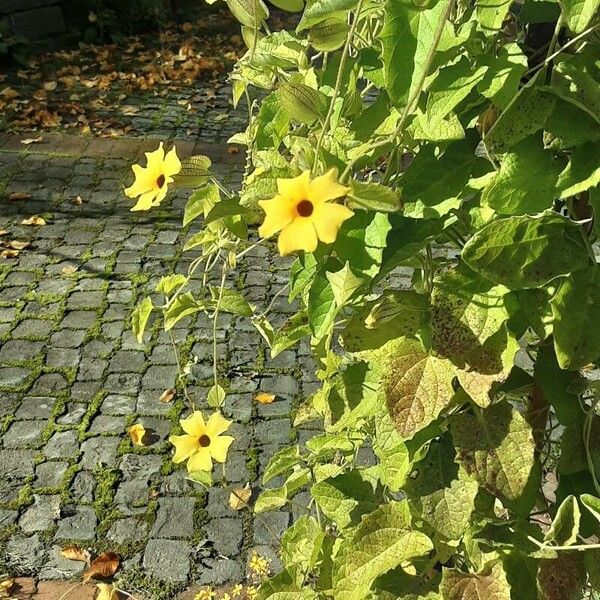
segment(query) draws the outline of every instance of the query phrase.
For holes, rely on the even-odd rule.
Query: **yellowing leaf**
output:
[[[249,483],[243,488],[237,488],[233,490],[230,495],[229,501],[229,505],[232,510],[237,511],[241,510],[247,507],[252,493]]]
[[[68,546],[61,550],[60,553],[63,557],[69,560],[79,561],[84,562],[89,562],[90,558],[90,553],[86,550],[77,546]]]
[[[113,600],[117,598],[117,593],[113,585],[104,583],[98,583],[97,586],[99,592],[95,600]]]
[[[116,553],[108,551],[101,554],[91,562],[89,569],[84,573],[83,580],[84,583],[88,582],[91,578],[96,577],[109,578],[116,572],[120,565],[120,561],[119,557]]]
[[[41,217],[37,215],[34,215],[30,217],[21,221],[21,225],[36,226],[41,226],[46,225],[47,222]]]
[[[167,403],[171,402],[174,398],[176,394],[176,389],[174,388],[169,388],[162,393],[159,399],[162,403]]]
[[[271,393],[263,392],[259,392],[255,397],[256,401],[260,403],[261,404],[270,404],[275,400],[276,396],[275,394]]]
[[[143,439],[146,433],[146,431],[143,425],[138,423],[130,427],[128,431],[132,442],[136,446],[144,446]]]

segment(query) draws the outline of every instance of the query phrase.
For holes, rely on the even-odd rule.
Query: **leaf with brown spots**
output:
[[[160,402],[167,403],[171,402],[174,398],[176,394],[176,389],[174,388],[169,388],[163,392],[159,398]]]
[[[91,557],[89,552],[81,547],[75,546],[68,546],[60,551],[60,554],[65,558],[69,560],[79,561],[89,563]]]
[[[113,576],[120,566],[120,557],[114,552],[108,551],[101,554],[92,561],[88,569],[84,574],[83,579],[84,584],[92,578],[108,578]]]

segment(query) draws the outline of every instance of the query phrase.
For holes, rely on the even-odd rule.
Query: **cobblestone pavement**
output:
[[[9,232],[1,238],[31,241],[18,258],[0,260],[0,571],[49,580],[80,577],[84,564],[61,558],[59,549],[75,543],[96,552],[112,549],[121,555],[123,589],[147,590],[152,598],[169,597],[169,591],[191,584],[219,584],[243,578],[249,553],[254,547],[277,562],[274,536],[281,536],[292,515],[283,509],[255,520],[249,511],[234,512],[228,507],[229,487],[258,482],[260,471],[274,452],[294,439],[306,440],[312,432],[291,427],[290,415],[299,399],[315,388],[308,346],[288,351],[267,362],[260,338],[247,321],[225,317],[218,338],[223,357],[219,369],[229,393],[223,411],[236,422],[230,430],[235,437],[224,478],[207,492],[185,480],[185,470],[173,467],[168,437],[187,410],[180,396],[170,405],[159,402],[160,393],[175,384],[176,368],[168,337],[155,322],[144,344],[137,344],[129,328],[130,313],[137,299],[153,289],[161,275],[186,269],[190,258],[181,255],[180,221],[187,193],[177,192],[158,210],[143,214],[129,212],[131,201],[123,196],[122,187],[131,180],[130,165],[143,151],[156,148],[158,140],[90,139],[46,134],[42,143],[24,147],[15,137],[0,137],[0,228]],[[247,266],[232,277],[254,303],[265,306],[286,280],[286,266],[265,248],[256,247]],[[210,322],[204,317],[180,322],[173,331],[186,357],[197,356],[191,393],[203,407],[211,376]],[[201,146],[185,141],[177,146],[181,155],[204,152],[212,157],[216,172],[231,183],[241,176],[241,155],[229,155],[223,145]],[[152,435],[146,448],[133,447],[125,431],[133,422],[141,422]],[[252,403],[257,389],[278,394],[271,406]],[[292,310],[283,294],[274,304],[282,321]],[[48,225],[37,227],[19,225],[23,219],[34,215],[44,216]],[[32,195],[25,201],[8,201],[15,191]]]

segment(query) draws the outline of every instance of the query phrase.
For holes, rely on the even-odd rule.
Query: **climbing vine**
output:
[[[207,399],[215,414],[205,423],[197,412],[184,423],[185,435],[173,440],[193,479],[210,486],[212,460],[226,460],[228,435],[209,457],[209,439],[227,430],[219,410],[227,395],[219,382],[216,334],[223,312],[249,318],[270,348],[269,359],[309,338],[322,386],[298,408],[295,424],[318,421],[324,430],[305,444],[283,448],[270,460],[263,477],[264,490],[251,504],[256,514],[286,506],[300,490],[309,489],[312,502],[281,539],[282,572],[261,584],[258,599],[327,599],[560,600],[600,597],[600,415],[596,366],[600,358],[600,271],[595,252],[600,220],[600,61],[598,0],[527,0],[514,4],[505,0],[312,0],[275,0],[296,25],[277,32],[269,27],[269,8],[260,0],[227,0],[249,48],[231,73],[234,104],[246,103],[249,126],[230,140],[248,149],[242,190],[229,190],[216,179],[205,156],[180,161],[169,154],[136,172],[138,210],[160,202],[169,183],[194,187],[182,223],[198,225],[183,248],[192,256],[188,274],[169,274],[156,287],[163,300],[143,299],[132,319],[140,340],[152,311],[162,315],[167,332],[185,316],[204,311],[214,322],[214,382]],[[234,287],[230,275],[242,261],[250,261],[257,243],[290,256],[289,283],[280,291],[297,304],[297,312],[280,328],[271,323],[269,308],[256,306]],[[398,272],[410,273],[410,287],[398,284]],[[361,461],[362,450],[372,450],[375,461]]]

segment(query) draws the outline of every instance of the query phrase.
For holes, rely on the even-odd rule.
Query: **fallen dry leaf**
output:
[[[41,217],[37,215],[34,215],[29,218],[21,220],[21,225],[36,226],[42,226],[47,224],[47,222]]]
[[[260,392],[255,396],[255,400],[258,402],[262,404],[270,404],[275,400],[276,396],[275,394],[266,392]]]
[[[20,251],[28,247],[30,244],[29,242],[18,240],[11,240],[7,242],[3,242],[2,245],[7,248]]]
[[[69,266],[65,266],[61,271],[61,274],[66,276],[71,275],[77,271],[77,268],[71,265],[67,265]]]
[[[7,259],[12,258],[16,258],[19,256],[20,252],[16,250],[5,249],[5,250],[0,251],[0,258]]]
[[[116,600],[117,596],[117,592],[112,584],[103,583],[99,583],[95,585],[98,588],[99,592],[95,600]]]
[[[88,563],[91,557],[89,552],[86,550],[77,546],[68,546],[61,550],[60,553],[63,557],[69,560],[85,562]]]
[[[72,200],[72,204],[79,206],[83,204],[83,199],[79,195]]]
[[[245,487],[241,488],[237,488],[232,491],[229,498],[229,505],[232,510],[237,511],[241,510],[247,507],[252,493],[249,483]]]
[[[116,553],[109,551],[101,554],[92,561],[88,569],[83,576],[83,582],[86,583],[92,578],[98,577],[105,578],[113,576],[120,566],[120,558]]]
[[[159,400],[164,403],[168,403],[172,401],[176,394],[176,390],[175,388],[171,388],[166,390],[161,394]]]
[[[4,229],[0,229],[0,237],[4,236],[9,234],[9,230]]]
[[[31,194],[26,192],[14,192],[9,195],[8,199],[11,201],[25,201],[31,199]]]
[[[143,425],[138,423],[131,426],[128,430],[129,435],[132,442],[135,446],[144,446],[143,439],[146,433],[146,431]]]
[[[44,137],[40,136],[36,138],[27,138],[20,141],[21,144],[25,145],[29,145],[42,142]]]
[[[57,86],[58,85],[56,81],[48,81],[50,82],[45,82],[43,86],[46,91],[52,91],[56,90]]]

